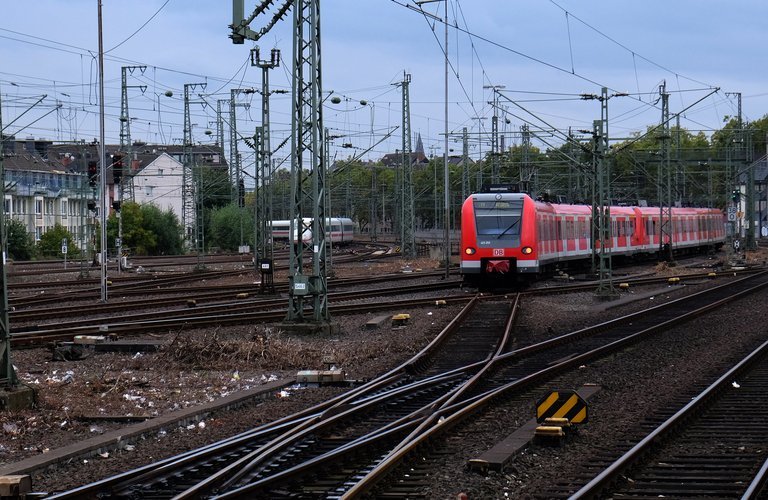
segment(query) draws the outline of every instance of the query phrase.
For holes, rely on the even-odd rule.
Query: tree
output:
[[[242,243],[252,242],[253,238],[254,223],[252,214],[250,210],[238,207],[235,203],[213,210],[210,217],[210,236],[209,245],[218,247],[224,250],[236,251]]]
[[[62,243],[65,238],[68,243],[68,257],[73,258],[78,257],[80,252],[74,244],[75,240],[71,233],[63,225],[58,224],[47,230],[41,237],[37,247],[41,255],[47,257],[62,257],[61,248],[62,250]]]
[[[122,247],[123,251],[130,250],[132,253],[140,255],[148,255],[148,249],[153,248],[156,244],[156,239],[154,234],[146,229],[142,215],[141,208],[138,204],[130,202],[124,202],[121,206],[120,214],[122,218]],[[109,215],[107,226],[107,247],[116,253],[116,239],[119,233],[119,222],[116,211]]]
[[[35,244],[33,238],[26,230],[26,226],[19,220],[10,218],[6,218],[5,225],[7,240],[7,250],[10,258],[18,260],[29,260],[33,257],[35,250]]]
[[[122,251],[129,251],[135,255],[169,255],[180,254],[182,250],[181,236],[182,230],[178,219],[170,209],[164,212],[154,204],[140,205],[133,202],[124,202],[121,207],[122,227]],[[107,231],[111,250],[116,252],[115,241],[118,235],[118,219],[115,212],[109,216]]]
[[[155,237],[155,245],[147,249],[148,255],[174,255],[182,253],[183,241],[182,239],[183,229],[178,218],[170,208],[165,211],[161,211],[155,204],[141,205],[142,219],[146,229],[152,233]]]

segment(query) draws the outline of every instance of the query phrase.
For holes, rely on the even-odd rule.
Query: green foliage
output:
[[[7,240],[7,249],[9,257],[16,260],[30,260],[34,256],[35,250],[35,244],[31,235],[27,233],[25,225],[20,220],[6,218],[5,225]]]
[[[181,228],[178,219],[170,209],[164,212],[153,204],[141,205],[131,202],[124,202],[121,207],[122,227],[122,248],[124,253],[130,253],[136,255],[169,255],[181,253],[182,249]],[[115,212],[109,216],[107,228],[108,244],[111,253],[116,253],[117,249],[115,243],[119,233],[119,222]]]
[[[209,223],[209,238],[207,242],[209,247],[217,247],[223,250],[232,251],[237,251],[241,243],[250,243],[253,241],[254,225],[252,210],[247,208],[241,208],[234,204],[230,204],[223,207],[212,210],[210,214]]]
[[[68,258],[75,258],[79,257],[80,253],[75,244],[75,240],[71,233],[62,225],[58,224],[49,229],[41,236],[40,240],[37,244],[37,248],[40,254],[45,257],[51,257],[60,258],[64,256],[61,252],[62,240],[66,239],[68,243]]]
[[[203,206],[207,209],[218,208],[226,205],[231,202],[232,190],[233,188],[229,179],[229,175],[227,169],[217,168],[202,168],[201,172],[203,200]]]
[[[183,229],[177,216],[169,209],[162,211],[154,204],[141,205],[141,213],[145,228],[155,236],[154,246],[147,249],[148,255],[172,255],[181,254],[183,249]]]

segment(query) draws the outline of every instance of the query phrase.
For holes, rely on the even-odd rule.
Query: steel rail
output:
[[[648,454],[652,448],[666,439],[688,423],[705,407],[718,398],[723,391],[731,387],[731,383],[737,376],[750,369],[755,363],[764,361],[768,352],[768,341],[766,341],[708,387],[671,417],[660,425],[613,463],[570,497],[572,499],[595,498],[609,489],[626,470]]]
[[[303,426],[306,421],[320,418],[322,414],[331,415],[343,411],[357,402],[365,402],[368,398],[385,391],[390,387],[397,385],[403,378],[419,370],[412,366],[418,364],[425,358],[431,356],[430,351],[438,349],[443,344],[442,338],[450,336],[455,329],[457,320],[466,316],[477,303],[476,295],[462,309],[454,320],[439,333],[434,340],[410,359],[375,379],[319,405],[316,405],[293,416],[285,417],[269,424],[197,450],[193,450],[152,464],[57,495],[51,498],[79,498],[88,497],[107,490],[127,481],[133,482],[158,477],[168,470],[176,470],[203,457],[210,456],[230,449],[266,431],[280,431],[297,426]],[[434,376],[425,380],[439,378]]]
[[[641,330],[622,339],[578,355],[502,386],[457,403],[452,407],[443,408],[435,415],[437,423],[406,442],[401,443],[398,449],[386,457],[376,466],[342,495],[343,499],[357,498],[370,490],[404,461],[415,450],[486,407],[498,398],[505,397],[546,380],[561,372],[581,365],[593,359],[616,351],[662,329],[694,316],[700,315],[714,308],[768,286],[768,279],[764,281],[734,294],[688,312],[682,316],[671,320],[666,320],[652,327]],[[550,345],[600,331],[624,319],[633,319],[639,312],[614,320],[508,353],[501,354],[493,359],[492,364],[501,363],[531,352],[541,350]],[[763,272],[738,280],[743,283],[758,277],[766,278],[768,272]],[[694,300],[691,296],[674,301]],[[724,289],[734,283],[730,283],[716,288]],[[710,291],[711,289],[693,295],[700,296]],[[668,303],[653,309],[670,305]]]
[[[206,305],[190,309],[182,309],[171,311],[160,311],[132,315],[130,320],[97,318],[24,328],[11,331],[11,341],[17,345],[29,345],[38,337],[46,341],[78,335],[99,335],[106,331],[112,333],[143,333],[181,327],[185,328],[208,326],[214,324],[239,324],[252,321],[273,321],[281,318],[285,315],[284,301],[275,299],[270,301],[235,302],[226,304]],[[354,291],[329,294],[337,304],[330,306],[333,313],[353,313],[363,309],[367,311],[388,309],[410,304],[419,305],[434,305],[436,298],[406,300],[375,303],[359,303],[365,299],[400,294],[405,290],[409,292],[422,292],[440,290],[457,286],[454,282],[445,281],[424,285],[413,285],[406,287],[373,290],[366,294]],[[469,301],[469,297],[448,297],[444,299],[447,303]],[[357,304],[345,305],[337,302],[356,300]],[[231,312],[234,307],[238,312]]]

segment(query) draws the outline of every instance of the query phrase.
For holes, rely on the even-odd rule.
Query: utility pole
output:
[[[205,88],[206,83],[195,83],[191,84],[184,84],[184,109],[183,152],[182,191],[182,224],[185,229],[188,243],[193,247],[197,257],[196,270],[201,270],[205,267],[202,260],[204,249],[204,243],[202,203],[202,172],[197,172],[196,163],[193,151],[192,127],[190,113],[190,90],[194,90],[198,86]],[[196,174],[199,178],[197,183],[195,178]]]
[[[743,215],[744,219],[744,250],[757,250],[757,243],[754,232],[761,226],[755,223],[755,175],[753,161],[752,130],[743,122],[742,107],[742,94],[738,92],[725,94],[729,96],[734,94],[737,98],[737,120],[738,132],[735,140],[738,149],[743,149],[743,166],[733,178],[735,190],[741,193],[741,180],[745,174],[743,195],[744,207]],[[737,197],[734,196],[738,212],[741,212],[741,196]],[[741,214],[736,218],[741,222]],[[741,239],[741,228],[738,233]]]
[[[756,232],[760,227],[759,221],[756,225],[755,202],[755,164],[753,164],[753,153],[752,136],[753,130],[747,126],[745,133],[745,167],[747,176],[745,194],[745,210],[746,228],[745,249],[752,251],[757,250]]]
[[[255,93],[254,89],[248,88],[237,88],[230,90],[230,106],[229,110],[230,132],[230,149],[229,172],[231,191],[231,203],[235,204],[238,202],[240,181],[243,181],[241,158],[239,152],[238,141],[239,143],[239,135],[237,129],[237,117],[236,113],[237,101],[237,95],[241,93],[248,94]]]
[[[280,51],[274,47],[270,52],[270,60],[260,60],[260,50],[258,46],[251,50],[251,64],[262,69],[261,110],[260,147],[256,160],[255,233],[254,252],[254,265],[258,265],[261,275],[261,293],[274,293],[273,274],[273,249],[271,220],[272,220],[270,197],[271,187],[271,155],[270,142],[271,136],[269,98],[271,94],[269,83],[269,70],[279,66],[280,58]]]
[[[322,201],[325,194],[325,176],[322,107],[322,77],[320,54],[320,15],[319,0],[294,0],[293,37],[294,55],[292,73],[292,161],[291,165],[293,202],[291,212],[292,226],[298,236],[296,245],[292,245],[290,255],[288,322],[305,322],[304,305],[306,297],[311,299],[312,314],[311,329],[331,330],[327,299],[327,279],[325,265],[326,242],[324,205]],[[313,216],[311,220],[312,240],[306,243],[302,237],[305,228],[304,217],[308,212],[309,207]],[[308,276],[303,273],[303,255],[305,251],[312,256],[312,273]],[[305,160],[310,172],[312,185],[309,190],[305,177]]]
[[[18,380],[11,359],[10,333],[8,315],[8,296],[5,263],[5,259],[0,257],[0,279],[2,283],[0,303],[0,409],[5,409],[5,390],[16,388]],[[4,256],[7,249],[7,238],[5,224],[5,204],[0,205],[0,249]],[[4,181],[3,147],[4,143],[4,136],[0,133],[0,180]],[[2,122],[2,97],[0,93],[0,131],[3,129]]]
[[[399,197],[401,204],[397,209],[400,214],[400,230],[401,252],[404,257],[414,258],[416,254],[414,227],[414,206],[412,176],[412,150],[411,131],[409,85],[411,80],[411,74],[404,73],[404,80],[399,84],[402,88],[402,153]]]
[[[603,87],[600,96],[596,98],[601,102],[601,119],[593,122],[594,153],[595,182],[594,182],[592,219],[593,223],[593,239],[592,244],[594,256],[596,246],[600,246],[597,251],[598,269],[598,288],[595,293],[598,298],[610,300],[616,297],[617,293],[613,285],[611,253],[613,245],[613,238],[611,225],[610,210],[611,197],[610,190],[610,170],[608,124],[608,99],[607,88]]]
[[[503,85],[484,85],[483,89],[491,89],[493,93],[493,97],[491,102],[488,103],[492,105],[493,111],[492,119],[491,142],[491,183],[495,184],[500,182],[500,159],[501,153],[499,147],[498,108],[499,110],[498,95],[499,91],[506,87]]]
[[[233,43],[242,44],[245,39],[257,40],[266,33],[293,7],[293,43],[292,92],[291,175],[292,180],[291,233],[297,235],[297,245],[291,245],[289,269],[289,302],[285,325],[312,332],[333,330],[327,303],[327,281],[325,265],[326,245],[324,199],[325,194],[324,135],[322,115],[322,86],[320,52],[320,15],[319,0],[287,0],[276,12],[269,23],[257,33],[247,26],[267,9],[272,2],[265,0],[257,7],[249,18],[244,17],[244,0],[233,0],[233,22],[230,26]],[[312,254],[312,271],[309,276],[305,275],[303,267],[303,255],[305,251]],[[307,204],[312,211],[311,228],[305,226],[304,219]],[[305,318],[304,305],[311,298],[312,318]],[[306,243],[303,237],[305,228],[312,230],[312,240]],[[305,169],[310,170],[312,186],[309,190]]]
[[[468,131],[467,127],[463,127],[462,132],[462,202],[468,198],[470,193],[469,166],[469,148]]]
[[[143,95],[147,87],[146,85],[127,85],[128,72],[133,74],[134,70],[138,70],[143,74],[147,66],[126,66],[121,68],[121,104],[120,127],[120,151],[124,153],[120,155],[120,161],[113,159],[113,175],[118,189],[115,209],[118,220],[117,255],[117,264],[118,272],[122,271],[122,246],[123,236],[122,201],[126,199],[125,190],[129,201],[134,201],[133,158],[128,100],[128,88],[140,88]],[[119,167],[119,178],[115,175]]]
[[[666,91],[666,81],[659,88],[662,104],[662,114],[661,135],[657,138],[661,139],[661,161],[659,165],[658,184],[660,215],[660,222],[659,255],[662,260],[673,263],[674,257],[672,252],[674,229],[672,217],[672,208],[673,204],[670,153],[670,147],[671,133],[669,123],[669,95]]]
[[[97,149],[99,156],[99,164],[100,210],[100,250],[101,261],[100,265],[101,301],[106,303],[108,299],[107,258],[107,197],[106,167],[105,142],[105,124],[104,85],[103,52],[102,11],[102,5],[101,0],[98,0],[98,33],[99,55],[98,59],[99,103],[99,142]]]
[[[231,101],[228,99],[217,99],[216,126],[216,131],[217,143],[222,149],[222,153],[224,153],[225,137],[224,127],[223,106],[224,102],[228,104]],[[231,170],[230,171],[230,181],[231,179]],[[231,164],[229,168],[231,168]]]
[[[535,176],[530,159],[531,139],[531,133],[528,125],[524,124],[521,128],[522,144],[522,158],[520,172],[520,180],[521,190],[524,192],[538,194],[538,184],[534,181]]]
[[[126,198],[130,201],[135,201],[134,190],[133,172],[132,165],[133,159],[132,144],[130,128],[130,118],[128,100],[128,88],[139,88],[143,94],[147,90],[147,85],[127,85],[128,73],[133,74],[136,69],[143,75],[147,66],[125,66],[121,68],[121,104],[120,127],[120,150],[124,152],[127,158],[127,172],[123,172],[123,181],[120,185],[121,190],[127,191]],[[123,199],[121,194],[121,200]]]

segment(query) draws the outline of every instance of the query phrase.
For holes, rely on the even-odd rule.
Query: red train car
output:
[[[553,270],[588,261],[592,256],[591,227],[591,207],[583,205],[554,204],[533,200],[528,194],[508,192],[474,193],[462,205],[461,258],[461,271],[467,281],[528,281]],[[605,244],[610,245],[612,256],[648,256],[658,253],[662,245],[661,238],[660,209],[651,207],[610,207],[611,237]],[[725,228],[722,210],[708,208],[672,208],[672,251],[697,251],[721,247],[725,240]]]

